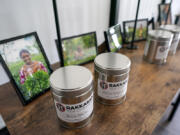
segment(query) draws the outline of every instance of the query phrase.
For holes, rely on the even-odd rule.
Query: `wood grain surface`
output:
[[[72,130],[63,128],[59,125],[52,97],[50,91],[41,96],[26,106],[24,107],[21,103],[16,94],[14,89],[10,83],[0,86],[0,111],[6,123],[11,135],[150,135],[160,119],[173,97],[180,86],[180,50],[173,56],[169,56],[166,65],[156,65],[150,64],[142,60],[144,44],[144,42],[140,42],[138,50],[131,50],[121,49],[120,52],[126,55],[131,59],[132,63],[126,101],[121,104],[117,106],[106,106],[99,103],[95,101],[94,114],[91,122],[85,127],[80,129],[76,129]],[[94,73],[94,67],[93,63],[83,65]]]

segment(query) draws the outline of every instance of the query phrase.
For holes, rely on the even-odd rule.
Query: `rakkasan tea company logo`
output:
[[[108,84],[106,82],[102,81],[101,80],[100,85],[101,88],[106,90],[108,88]]]
[[[56,107],[57,107],[59,111],[64,112],[65,112],[65,107],[59,103],[56,103]]]

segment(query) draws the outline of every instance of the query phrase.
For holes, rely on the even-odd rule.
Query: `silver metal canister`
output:
[[[180,27],[176,25],[162,25],[161,24],[160,29],[172,32],[174,35],[173,42],[172,40],[171,46],[169,51],[169,55],[170,54],[174,55],[176,52],[176,50],[178,46],[180,38]]]
[[[166,61],[168,54],[171,43],[173,38],[173,34],[170,32],[162,30],[152,30],[148,32],[148,36],[145,47],[144,52],[144,56],[143,56],[145,60],[149,62],[149,63],[162,64],[166,63]]]
[[[57,115],[62,126],[69,128],[79,128],[85,126],[91,119],[93,112],[93,102],[94,104],[93,97],[93,78],[92,74],[87,68],[80,66],[65,66],[67,67],[60,68],[53,72],[50,78],[51,89],[54,100]]]
[[[131,62],[129,58],[126,56],[121,54],[115,53],[104,53],[97,56],[94,61],[95,73],[95,95],[98,102],[109,105],[114,105],[122,103],[125,100],[126,96],[127,89],[128,83],[129,74]]]

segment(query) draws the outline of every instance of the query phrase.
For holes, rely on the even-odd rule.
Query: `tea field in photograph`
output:
[[[94,34],[89,34],[91,35],[86,35],[81,37],[71,38],[73,39],[68,39],[63,41],[63,47],[64,63],[66,65],[77,65],[89,61],[93,60],[96,56],[96,43],[95,39]]]
[[[10,63],[8,63],[8,66],[11,73],[18,87],[26,100],[27,100],[39,93],[43,90],[48,88],[50,86],[49,83],[49,74],[43,71],[38,71],[32,75],[34,76],[32,77],[27,77],[27,78],[24,84],[21,84],[20,81],[20,73],[19,75],[20,70],[24,64],[25,63],[21,60],[18,61]],[[46,68],[48,70],[46,63],[42,54],[32,54],[31,57],[33,61],[40,61]]]

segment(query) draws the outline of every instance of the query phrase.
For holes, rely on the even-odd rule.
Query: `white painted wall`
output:
[[[171,10],[172,12],[172,18],[174,24],[175,19],[175,15],[180,14],[180,0],[173,0],[171,7],[172,6]]]
[[[120,0],[120,9],[119,14],[118,23],[122,24],[123,21],[129,20],[133,20],[135,19],[136,11],[138,0]],[[155,17],[155,21],[157,19],[158,13],[158,4],[161,3],[161,0],[141,0],[139,12],[138,18],[140,19],[143,18],[147,18],[151,19],[151,17]]]
[[[58,61],[58,57],[55,44],[53,39],[56,39],[56,34],[52,4],[52,0],[0,0],[0,40],[20,35],[34,31],[38,31],[37,32],[42,43],[48,58],[51,64],[52,64]],[[110,4],[110,0],[57,0],[58,5],[59,9],[59,15],[61,27],[61,31],[62,37],[67,37],[84,33],[92,31],[97,31],[98,44],[101,44],[104,40],[103,31],[108,28],[109,16]],[[1,65],[0,66],[0,85],[5,83],[9,81],[9,80]]]
[[[110,0],[58,0],[60,1],[57,0],[59,10],[59,14],[61,23],[61,27],[62,37],[66,37],[76,35],[83,33],[92,32],[90,31],[95,31],[97,32],[98,40],[98,44],[101,44],[104,40],[104,36],[103,31],[107,29],[108,28],[109,20],[110,4]],[[65,20],[67,21],[62,21]]]
[[[122,24],[123,21],[129,20],[133,20],[135,19],[136,11],[138,0],[120,0],[120,7],[119,12],[118,23]],[[139,12],[138,18],[140,19],[143,18],[147,18],[152,19],[150,18],[154,17],[156,22],[158,15],[158,4],[162,3],[161,2],[161,0],[141,0]],[[172,13],[172,21],[174,24],[175,16],[176,14],[180,14],[180,1],[178,0],[173,0],[172,5],[171,11]],[[170,0],[166,0],[166,3],[170,2]]]

